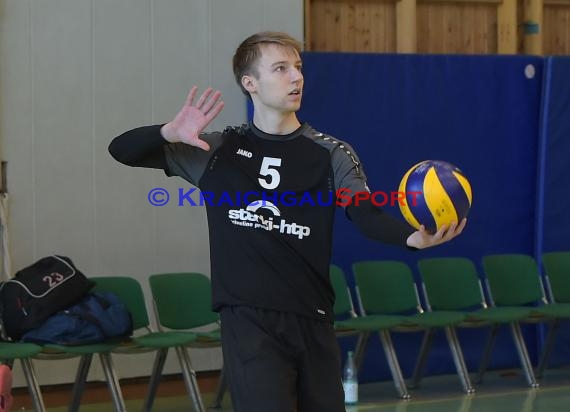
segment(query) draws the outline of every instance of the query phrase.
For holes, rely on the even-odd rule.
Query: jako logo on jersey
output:
[[[237,150],[236,154],[249,158],[252,158],[252,153],[246,150],[240,148],[240,149]]]
[[[300,240],[310,235],[310,227],[299,225],[295,223],[287,223],[285,219],[281,217],[281,212],[273,203],[266,201],[256,201],[249,204],[246,208],[236,209],[230,209],[228,212],[228,217],[234,225],[263,229],[269,231],[275,230],[281,233],[297,236]],[[267,209],[273,216],[266,217],[256,212],[260,209]]]

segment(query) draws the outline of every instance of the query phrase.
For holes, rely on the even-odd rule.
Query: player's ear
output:
[[[256,83],[254,78],[250,75],[243,75],[241,79],[242,87],[250,93],[255,92],[256,88]]]

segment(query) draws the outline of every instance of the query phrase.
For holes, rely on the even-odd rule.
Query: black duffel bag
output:
[[[95,284],[79,271],[68,257],[54,255],[42,258],[33,264],[17,272],[13,279],[0,283],[0,326],[3,339],[19,340],[24,333],[39,326],[50,316],[82,299]]]

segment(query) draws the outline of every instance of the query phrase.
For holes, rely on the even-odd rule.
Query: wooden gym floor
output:
[[[538,389],[528,389],[524,378],[519,371],[491,371],[486,375],[485,382],[476,386],[477,392],[473,395],[464,395],[461,390],[460,382],[456,375],[433,376],[424,378],[421,387],[410,391],[412,399],[408,401],[398,400],[392,381],[387,381],[360,385],[360,401],[358,406],[347,408],[347,412],[507,412],[570,412],[570,368],[548,369]],[[154,408],[158,412],[183,412],[192,411],[191,401],[186,395],[181,376],[167,376],[161,384]],[[113,412],[109,396],[104,383],[91,383],[85,395],[80,412]],[[128,411],[141,411],[147,381],[144,379],[121,381]],[[69,396],[70,387],[66,385],[47,388],[42,388],[46,406],[49,412],[65,412]],[[199,382],[203,395],[205,406],[210,405],[217,382],[217,374],[212,372],[199,374]],[[30,402],[25,389],[16,388],[14,392],[15,397],[14,412],[32,411]],[[226,394],[221,412],[232,412],[230,396]]]

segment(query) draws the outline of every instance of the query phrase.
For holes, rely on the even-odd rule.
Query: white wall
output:
[[[242,124],[246,119],[245,99],[234,81],[231,69],[231,57],[239,42],[252,33],[262,30],[282,30],[302,40],[303,0],[0,0],[0,136],[2,159],[8,161],[8,187],[10,195],[10,229],[13,269],[18,269],[45,255],[56,253],[68,256],[89,276],[127,274],[139,278],[148,295],[147,278],[150,273],[168,271],[199,271],[209,274],[208,236],[204,209],[197,207],[179,207],[173,202],[165,207],[152,207],[146,199],[151,188],[164,187],[175,197],[177,188],[191,188],[183,180],[167,178],[159,171],[129,168],[116,163],[108,154],[107,147],[113,137],[131,128],[146,124],[166,122],[177,112],[191,85],[212,86],[222,91],[226,107],[211,128],[220,130],[227,124]],[[76,361],[68,361],[62,366],[36,361],[40,385],[73,381]],[[143,376],[150,372],[152,358],[114,357],[120,377]],[[219,350],[191,351],[196,370],[219,369],[221,362]],[[173,356],[169,356],[167,373],[178,372]],[[94,364],[92,379],[103,378],[98,363]],[[21,376],[17,373],[17,385],[24,385]]]

